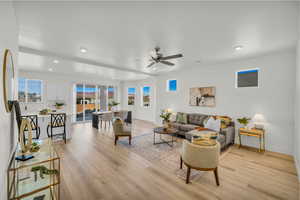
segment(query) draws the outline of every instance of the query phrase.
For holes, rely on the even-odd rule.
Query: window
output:
[[[248,70],[245,70],[236,72],[236,86],[237,88],[246,87],[258,87],[258,69],[252,69]]]
[[[167,80],[167,91],[169,92],[173,92],[177,91],[177,80]]]
[[[112,86],[108,86],[107,90],[108,94],[108,103],[110,103],[115,100],[116,96],[116,88],[115,88]]]
[[[144,86],[142,89],[142,106],[145,107],[150,107],[150,92],[151,88],[148,86]]]
[[[20,102],[24,102],[28,103],[35,102],[42,102],[42,81],[40,80],[36,80],[23,78],[19,78],[18,83],[19,85],[18,98]]]
[[[134,105],[135,103],[135,97],[136,89],[134,88],[128,88],[128,105]]]

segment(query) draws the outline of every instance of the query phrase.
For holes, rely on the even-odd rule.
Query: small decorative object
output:
[[[190,97],[189,104],[192,106],[203,106],[214,107],[215,105],[215,98],[216,88],[214,87],[199,87],[197,88],[190,88]]]
[[[249,122],[250,122],[251,118],[244,117],[242,118],[238,118],[237,120],[240,124],[244,125],[244,128],[250,128],[248,127],[247,126]]]
[[[16,157],[16,160],[23,161],[29,160],[30,159],[34,157],[31,155],[26,155],[27,152],[31,149],[32,145],[32,128],[30,123],[28,119],[22,119],[19,133],[19,141],[21,149],[21,155]],[[25,133],[28,132],[28,137],[26,140]],[[27,129],[29,131],[24,131]],[[27,139],[27,144],[26,142]]]
[[[37,142],[33,142],[31,147],[30,152],[38,152],[40,148],[39,144]]]
[[[45,178],[44,177],[44,174],[48,175],[53,174],[58,174],[58,170],[55,169],[51,170],[46,167],[42,165],[40,166],[36,166],[31,168],[31,171],[34,172],[35,176],[35,181],[37,181],[37,173],[38,171],[41,179]]]
[[[49,109],[41,109],[43,110],[39,111],[39,114],[42,115],[47,115],[52,111]]]
[[[108,108],[110,112],[115,106],[116,106],[120,104],[120,103],[117,102],[113,100],[108,104]]]
[[[254,127],[257,129],[262,129],[260,130],[264,129],[264,124],[265,120],[263,115],[261,114],[255,114],[254,118],[253,119],[254,123]]]
[[[170,128],[170,118],[172,114],[171,110],[169,109],[164,109],[166,110],[162,110],[160,116],[163,120],[164,128],[164,130],[168,130],[166,129]]]
[[[56,109],[61,109],[65,104],[62,102],[55,102],[55,105]]]
[[[45,194],[38,196],[33,198],[33,200],[44,200],[45,196]]]

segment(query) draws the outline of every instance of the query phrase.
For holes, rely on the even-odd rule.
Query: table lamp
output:
[[[264,129],[264,124],[265,120],[263,115],[261,114],[255,114],[253,118],[254,123],[254,127],[257,129]]]

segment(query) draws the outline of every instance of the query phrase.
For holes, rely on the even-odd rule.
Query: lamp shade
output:
[[[261,114],[255,114],[253,118],[253,120],[256,124],[256,122],[260,123],[265,122],[265,119],[263,115]]]
[[[264,129],[264,125],[265,119],[263,115],[261,114],[255,114],[255,116],[253,118],[255,128],[260,129]]]

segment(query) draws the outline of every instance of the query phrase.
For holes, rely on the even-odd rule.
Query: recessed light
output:
[[[48,71],[52,72],[54,70],[51,68],[49,68]]]
[[[58,64],[59,62],[59,60],[55,60],[57,59],[53,60],[54,65],[55,64]]]
[[[238,46],[234,46],[234,48],[237,52],[238,51],[243,49],[243,46],[241,45],[236,45]]]
[[[82,53],[86,53],[87,51],[87,49],[82,47],[80,47],[80,52]]]

